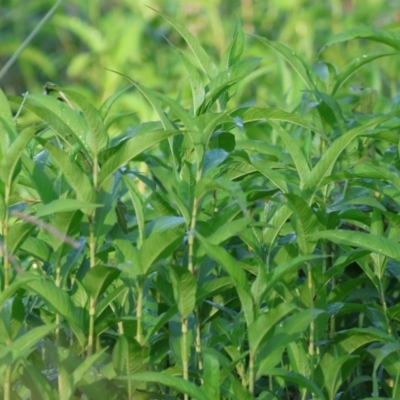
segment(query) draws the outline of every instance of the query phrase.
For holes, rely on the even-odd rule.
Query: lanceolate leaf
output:
[[[271,108],[261,108],[251,107],[249,108],[242,108],[233,112],[231,115],[233,117],[238,117],[242,119],[243,123],[255,121],[266,120],[278,121],[291,123],[295,125],[298,125],[307,129],[311,128],[313,130],[317,129],[313,128],[311,123],[304,119],[295,115],[282,110]]]
[[[284,57],[287,62],[292,66],[299,75],[309,90],[310,89],[321,89],[325,86],[318,76],[312,69],[311,67],[307,65],[303,59],[290,49],[284,45],[280,43],[273,41],[267,39],[259,36],[254,35],[255,39],[256,38],[269,47],[272,48]]]
[[[15,127],[15,123],[13,119],[9,103],[0,87],[0,157],[4,155],[8,149],[9,143],[13,141],[16,138],[17,134]]]
[[[175,300],[182,319],[186,319],[193,310],[195,305],[196,297],[196,293],[197,285],[195,276],[187,269],[179,266],[170,266],[169,271],[174,293]]]
[[[221,64],[222,70],[227,69],[231,66],[235,64],[239,61],[244,49],[244,40],[245,42],[244,34],[241,23],[239,17],[236,21],[235,29],[232,40],[222,57]]]
[[[211,59],[195,37],[183,26],[169,17],[164,14],[159,13],[162,17],[172,25],[183,38],[191,49],[194,55],[198,61],[202,68],[205,73],[211,78],[215,77],[218,73],[218,68]]]
[[[241,303],[246,320],[247,325],[250,325],[254,319],[253,300],[246,281],[246,276],[239,262],[234,259],[226,250],[221,247],[212,244],[206,239],[196,232],[196,237],[198,238],[205,250],[206,254],[222,266],[234,281]]]
[[[87,144],[93,155],[97,157],[100,151],[106,147],[108,142],[108,137],[104,127],[102,119],[100,114],[98,110],[91,104],[85,99],[85,97],[74,91],[67,89],[62,89],[62,93],[66,93],[67,97],[77,104],[84,115],[89,129],[85,137],[85,141]]]
[[[118,377],[118,379],[125,380],[130,380],[140,382],[147,382],[157,384],[165,385],[176,390],[181,393],[187,394],[194,400],[210,400],[205,394],[201,388],[193,383],[192,383],[181,378],[169,375],[159,372],[144,372],[128,376],[124,376]]]
[[[85,150],[84,139],[86,134],[87,128],[86,122],[78,112],[72,109],[65,103],[51,96],[47,96],[39,94],[30,94],[24,106],[24,107],[34,113],[65,141],[71,145],[75,143],[79,143],[81,149]],[[17,97],[14,101],[20,101]]]
[[[365,54],[353,60],[344,67],[339,73],[336,78],[336,80],[332,90],[332,95],[334,95],[341,86],[360,68],[364,65],[376,59],[392,55],[396,55],[399,53],[387,52],[383,52],[385,53],[379,52],[381,53],[373,53]]]
[[[123,144],[103,165],[98,178],[99,188],[104,183],[106,179],[110,177],[113,173],[132,159],[159,142],[181,132],[174,130],[170,131],[160,130],[144,131],[139,133],[131,138],[126,140]]]
[[[17,165],[19,161],[22,154],[26,148],[27,145],[35,133],[36,129],[33,127],[28,127],[22,131],[12,143],[8,150],[4,155],[0,165],[0,177],[3,181],[5,183],[9,185],[10,184]]]
[[[176,49],[177,54],[185,66],[189,76],[189,81],[191,86],[193,106],[193,114],[196,115],[197,111],[204,102],[205,95],[205,91],[203,83],[200,75],[196,68],[192,65],[180,51],[179,49]]]
[[[315,192],[319,188],[324,177],[330,174],[338,157],[347,146],[353,140],[358,136],[362,134],[365,130],[374,128],[377,125],[388,120],[388,116],[374,118],[367,123],[359,127],[353,129],[349,131],[336,140],[328,149],[310,173],[308,179],[304,181],[303,189],[307,196],[311,199]]]
[[[294,212],[292,222],[296,232],[296,238],[300,249],[303,254],[311,254],[316,246],[316,239],[312,239],[308,236],[316,231],[317,233],[319,227],[317,218],[310,206],[300,197],[294,194],[285,194]]]
[[[326,239],[338,244],[361,248],[372,252],[377,253],[400,262],[400,244],[393,240],[385,238],[384,236],[379,236],[360,232],[344,230],[328,230],[326,231],[322,231],[311,234],[310,237],[318,239]]]
[[[355,39],[365,39],[385,44],[397,50],[400,50],[400,33],[386,30],[381,30],[374,28],[370,26],[364,26],[366,27],[357,28],[340,33],[332,37],[325,45],[320,51],[320,53],[327,47],[331,46],[335,44]]]
[[[288,314],[297,309],[293,303],[282,303],[274,308],[259,316],[248,328],[248,334],[250,350],[254,355],[263,341],[266,337],[269,331],[281,320]]]
[[[301,182],[305,180],[310,171],[307,161],[303,153],[296,142],[296,140],[288,134],[286,130],[281,127],[279,123],[275,123],[271,121],[269,121],[272,127],[277,131],[284,143],[292,158],[295,165],[300,178]]]
[[[9,286],[0,293],[0,311],[7,299],[12,298],[12,297],[17,290],[25,285],[31,281],[34,280],[40,279],[38,276],[25,273],[25,274],[21,276],[17,276],[16,280],[12,282]]]
[[[144,206],[142,198],[139,193],[135,182],[130,178],[126,176],[123,176],[123,180],[128,190],[134,206],[137,222],[139,234],[138,245],[139,249],[143,243],[144,237],[144,226],[145,222],[144,211]]]
[[[40,326],[32,329],[17,339],[11,344],[8,346],[3,347],[0,351],[0,360],[4,361],[0,363],[0,372],[3,368],[3,373],[6,366],[6,362],[9,366],[16,361],[20,357],[26,356],[26,352],[31,352],[35,344],[40,340],[51,332],[56,328],[56,324],[49,324],[47,325]],[[11,358],[5,358],[10,354],[11,354]]]
[[[34,225],[28,224],[25,222],[17,222],[12,224],[9,230],[8,237],[8,249],[7,249],[10,254],[14,254],[19,249],[21,245],[28,236],[33,230],[35,227]]]
[[[151,236],[144,240],[143,244],[139,251],[139,257],[140,267],[143,274],[146,275],[151,267],[157,260],[163,256],[166,257],[170,255],[176,248],[181,241],[185,233],[177,229],[173,229],[164,232],[156,233],[152,234]]]
[[[86,274],[83,280],[83,283],[87,290],[94,299],[97,299],[119,275],[121,271],[116,268],[99,265],[90,269]]]
[[[87,209],[92,209],[104,206],[101,204],[89,203],[80,201],[73,199],[58,199],[49,203],[38,208],[35,217],[43,217],[52,214],[56,213],[74,211],[89,208]]]
[[[76,194],[78,200],[85,202],[93,203],[95,199],[95,192],[87,175],[79,168],[77,164],[72,163],[68,155],[56,147],[47,142],[40,140],[40,142],[45,149],[49,152],[53,159],[54,163],[56,163],[62,172],[68,182]]]
[[[312,381],[306,378],[299,374],[293,372],[289,372],[283,369],[279,368],[280,369],[276,368],[268,370],[268,374],[272,376],[278,376],[287,381],[294,383],[300,387],[304,388],[317,395],[318,399],[325,400],[326,398],[319,387]]]
[[[41,280],[37,280],[26,283],[26,287],[28,288],[44,300],[49,308],[55,311],[65,318],[77,337],[82,347],[84,347],[86,339],[83,332],[82,321],[79,320],[77,311],[67,293],[61,289],[55,286],[54,282]]]

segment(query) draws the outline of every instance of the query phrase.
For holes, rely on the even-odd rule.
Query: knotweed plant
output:
[[[287,47],[263,37],[252,37],[290,64],[305,84],[301,104],[290,110],[254,106],[239,94],[254,97],[258,94],[244,88],[245,79],[257,73],[260,58],[241,58],[246,40],[238,23],[231,42],[217,64],[184,26],[163,15],[185,41],[193,56],[171,47],[186,68],[192,96],[189,102],[173,99],[135,81],[135,76],[117,76],[131,90],[137,90],[151,104],[158,118],[110,135],[109,128],[120,116],[110,114],[111,107],[126,90],[118,92],[96,108],[79,92],[47,82],[42,94],[30,93],[20,97],[0,94],[0,203],[1,255],[0,382],[3,400],[138,399],[263,399],[367,399],[400,398],[399,318],[400,232],[399,121],[395,104],[374,113],[375,90],[360,87],[350,101],[339,96],[342,87],[361,66],[390,53],[364,54],[340,70],[324,61],[315,69]],[[363,28],[336,35],[326,46],[359,38],[379,42],[400,51],[400,34]]]

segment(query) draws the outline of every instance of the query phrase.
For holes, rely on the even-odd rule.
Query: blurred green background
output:
[[[183,103],[190,100],[190,91],[185,68],[166,39],[185,52],[191,52],[183,40],[165,20],[149,7],[159,10],[172,17],[196,36],[208,52],[217,60],[229,43],[237,18],[241,19],[246,33],[259,35],[285,44],[317,69],[319,60],[329,61],[340,69],[350,60],[371,51],[391,50],[383,45],[357,40],[329,47],[319,54],[322,47],[333,34],[361,26],[372,26],[379,29],[400,30],[399,0],[194,0],[65,0],[1,80],[0,85],[7,94],[20,94],[26,92],[39,92],[47,80],[62,86],[72,86],[79,89],[98,105],[117,90],[128,85],[127,81],[105,68],[122,72],[138,82],[175,98],[181,98]],[[250,76],[236,95],[234,105],[249,103],[284,108],[295,108],[301,100],[302,83],[281,57],[248,34],[245,56],[261,57],[262,61],[258,70]],[[1,0],[0,5],[0,69],[56,2],[44,0]],[[375,88],[381,97],[393,99],[397,95],[400,58],[396,56],[380,59],[360,69],[349,81],[337,96],[347,96],[351,85],[358,84]],[[154,119],[153,111],[140,94],[130,91],[118,101],[115,106],[117,112],[134,112],[134,120]]]

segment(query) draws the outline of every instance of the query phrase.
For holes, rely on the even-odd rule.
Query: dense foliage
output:
[[[244,57],[245,37],[240,23],[236,24],[232,40],[217,61],[183,25],[166,15],[160,15],[189,46],[191,54],[171,45],[169,52],[184,66],[191,91],[190,101],[183,95],[177,100],[137,82],[134,76],[106,71],[127,85],[96,108],[80,91],[47,82],[42,93],[26,93],[22,97],[0,93],[0,218],[1,222],[0,381],[3,399],[235,399],[379,399],[400,397],[399,298],[400,294],[399,125],[397,101],[382,100],[380,92],[351,80],[363,65],[400,51],[400,33],[369,28],[354,29],[329,38],[326,49],[361,39],[386,45],[390,51],[367,53],[352,60],[340,70],[327,60],[311,66],[292,49],[260,35],[251,39],[283,61],[286,72],[299,77],[303,89],[292,96],[302,101],[289,107],[284,96],[276,103],[287,108],[266,107],[254,102],[264,84],[258,58]],[[132,123],[120,130],[120,118],[136,120],[134,103],[128,115],[111,112],[131,91],[143,97],[158,115],[156,120]],[[343,96],[343,86],[352,81],[352,92]]]

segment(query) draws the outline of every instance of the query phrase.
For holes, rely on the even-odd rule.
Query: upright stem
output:
[[[392,334],[392,330],[390,324],[390,322],[387,316],[387,305],[385,297],[383,284],[382,282],[382,278],[380,275],[379,280],[380,294],[380,298],[382,305],[385,317],[388,327],[388,334],[390,335]]]
[[[136,339],[139,344],[142,344],[142,317],[143,297],[143,288],[141,284],[141,282],[139,282],[138,292],[138,296],[136,309],[137,323],[137,328]]]
[[[314,341],[315,331],[315,323],[313,319],[310,324],[309,350],[310,359],[311,363],[311,376],[313,376],[314,366],[314,361],[315,345]],[[314,307],[314,287],[313,283],[311,263],[307,261],[307,276],[309,295],[310,308],[313,309]]]
[[[95,310],[96,304],[97,299],[90,296],[89,301],[89,329],[88,344],[87,353],[88,357],[92,355],[94,350],[94,344],[95,340],[94,333]],[[96,256],[96,248],[95,225],[95,208],[92,213],[88,218],[89,222],[90,235],[89,237],[90,259],[90,268],[95,267],[96,263],[95,254]],[[98,174],[98,160],[95,155],[93,165],[93,186],[97,194]]]
[[[96,299],[90,296],[89,301],[89,331],[88,342],[87,355],[88,357],[93,354],[94,346],[94,327],[95,313]],[[89,222],[90,236],[89,240],[90,254],[90,268],[93,268],[95,265],[95,257],[96,247],[94,231],[94,212],[89,218]]]
[[[3,247],[4,273],[4,290],[9,286],[9,279],[10,281],[9,275],[10,263],[8,249],[8,226],[9,220],[8,222],[9,212],[8,210],[9,206],[9,200],[11,188],[10,185],[6,185],[5,190],[5,214],[3,222]]]
[[[196,224],[197,214],[197,210],[199,202],[197,198],[194,201],[191,220],[190,226],[189,230],[190,229],[188,237],[188,268],[189,270],[193,275],[194,271],[194,233]]]
[[[191,220],[190,225],[190,231],[188,237],[188,270],[194,275],[194,233],[196,227],[197,213],[198,208],[199,204],[199,199],[195,198],[193,205]],[[203,368],[202,358],[201,351],[201,342],[200,317],[198,307],[195,307],[194,311],[196,322],[196,329],[195,346],[197,361],[198,369],[201,371]],[[198,166],[196,178],[197,183],[201,178],[202,170]],[[187,325],[186,327],[186,333],[187,331]]]
[[[188,323],[186,318],[183,318],[181,322],[181,329],[182,335],[181,346],[181,350],[183,369],[183,376],[184,380],[188,381],[189,379],[189,373],[187,347],[187,341]],[[189,400],[189,398],[187,394],[185,394],[184,397],[185,400]]]
[[[58,256],[56,270],[55,283],[56,287],[60,288],[61,286],[61,272],[60,259]],[[57,325],[56,330],[55,328],[56,344],[59,345],[60,343],[60,331],[59,327],[60,321],[60,314],[58,313],[56,313],[56,317],[55,321]]]
[[[250,352],[249,357],[249,390],[252,396],[253,394],[254,396],[255,377],[254,370],[254,360],[255,356],[254,352]]]

